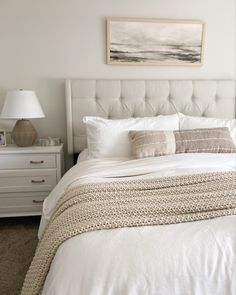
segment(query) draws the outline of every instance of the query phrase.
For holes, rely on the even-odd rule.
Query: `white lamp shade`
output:
[[[45,115],[34,91],[24,90],[18,90],[16,91],[10,91],[7,93],[6,97],[1,114],[1,118],[10,119],[22,119],[41,118],[45,117]]]

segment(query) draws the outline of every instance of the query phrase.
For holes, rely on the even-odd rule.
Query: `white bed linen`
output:
[[[81,152],[80,152],[78,156],[76,164],[77,162],[77,165],[80,161],[81,162],[85,160],[88,160],[89,158],[89,153],[87,148],[85,149]]]
[[[90,157],[95,158],[120,157],[131,157],[131,147],[128,132],[129,134],[129,130],[179,130],[179,114],[173,114],[171,115],[162,115],[151,117],[132,118],[122,119],[106,119],[101,117],[97,117],[87,116],[82,119],[86,127],[86,133],[89,153]]]
[[[236,295],[236,219],[235,215],[209,220],[171,225],[151,226],[96,231],[79,235],[68,240],[60,246],[53,261],[44,286],[43,294],[72,294],[89,295],[116,294],[121,295],[125,294],[196,295]],[[55,207],[56,202],[64,191],[81,183],[121,180],[125,177],[132,179],[139,177],[146,178],[216,171],[228,171],[236,169],[236,159],[235,154],[181,154],[168,156],[135,160],[119,159],[91,159],[80,162],[69,171],[45,201],[42,221],[39,232],[40,237]]]

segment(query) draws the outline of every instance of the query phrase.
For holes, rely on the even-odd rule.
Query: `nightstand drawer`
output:
[[[17,216],[17,213],[23,212],[27,213],[28,212],[32,214],[32,212],[38,215],[41,214],[43,202],[46,197],[48,196],[49,192],[36,192],[34,193],[20,193],[2,194],[0,200],[0,213],[3,217],[6,214],[8,217],[10,212],[13,215]]]
[[[9,155],[0,155],[0,170],[7,169],[29,169],[50,168],[55,168],[56,166],[56,162],[55,155],[53,154],[26,154],[15,154]]]
[[[63,145],[57,146],[44,146],[18,147],[12,145],[0,148],[0,217],[26,216],[35,215],[41,215],[42,209],[42,204],[45,197],[49,195],[60,179],[64,171],[63,156]]]
[[[15,192],[22,192],[51,191],[55,186],[57,182],[56,179],[56,169],[40,169],[38,170],[32,170],[12,171],[10,170],[4,173],[0,171],[0,193]],[[0,194],[0,198],[2,197]]]

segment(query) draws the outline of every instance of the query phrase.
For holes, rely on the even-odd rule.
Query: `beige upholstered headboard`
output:
[[[117,80],[103,79],[95,80],[89,79],[75,79],[66,81],[66,100],[67,122],[68,153],[76,153],[84,149],[87,145],[86,140],[85,129],[82,123],[83,116],[99,116],[112,119],[134,117],[155,116],[161,114],[172,114],[178,112],[191,115],[224,118],[235,118],[235,80],[132,80]]]

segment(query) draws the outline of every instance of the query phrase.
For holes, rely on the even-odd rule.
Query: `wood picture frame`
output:
[[[143,65],[176,66],[201,66],[203,62],[205,35],[205,23],[199,20],[180,20],[158,19],[123,18],[109,18],[107,20],[107,64],[116,65]]]
[[[6,145],[6,140],[7,142],[6,137],[6,130],[2,129],[0,129],[0,147],[5,147]]]

